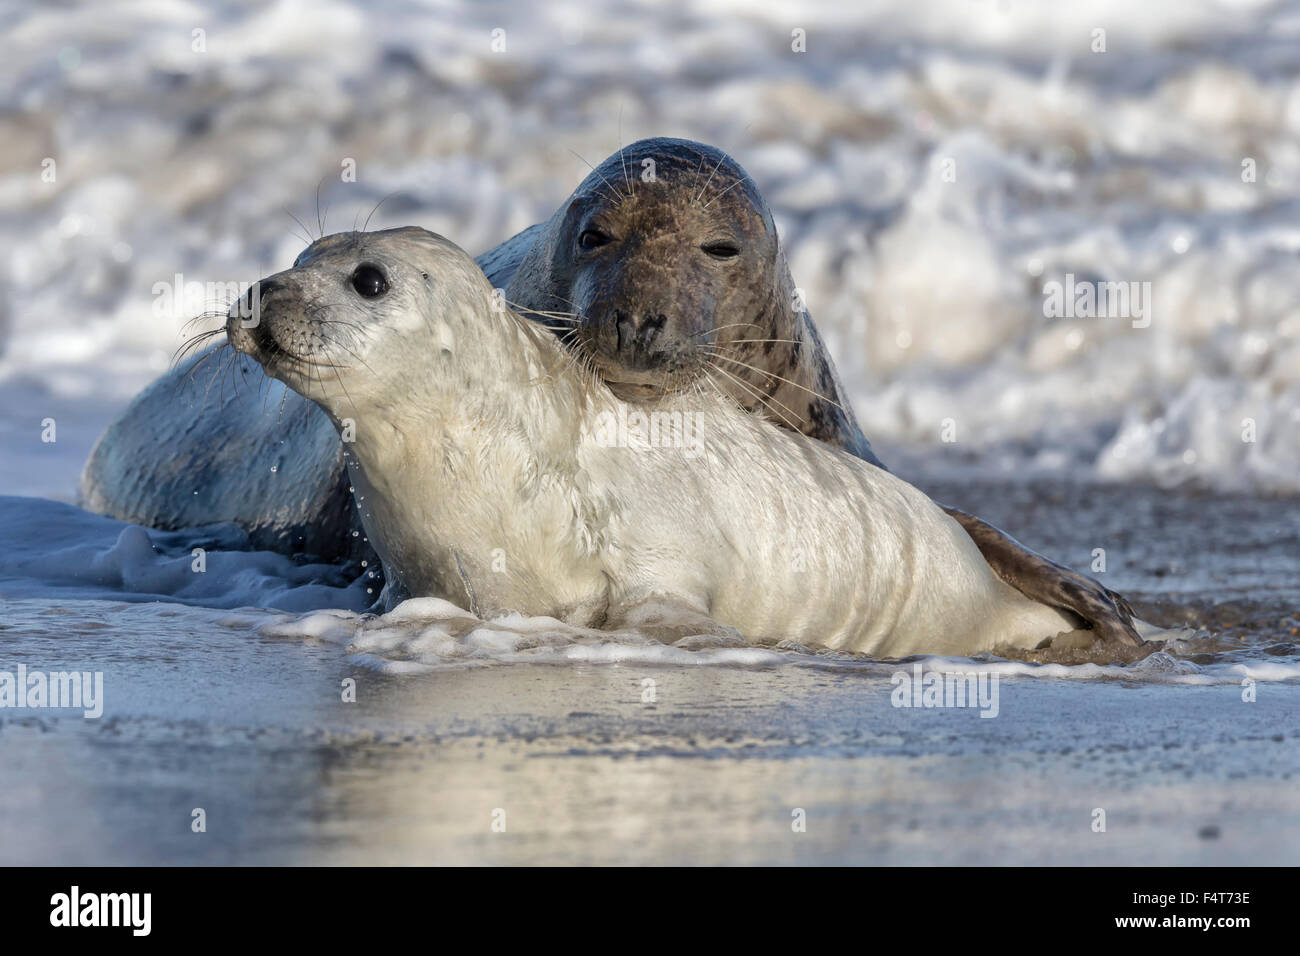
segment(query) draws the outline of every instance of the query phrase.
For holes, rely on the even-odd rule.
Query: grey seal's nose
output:
[[[616,311],[615,316],[615,326],[617,333],[617,350],[630,367],[644,367],[652,364],[655,357],[666,350],[657,347],[660,335],[666,324],[667,320],[663,314],[649,314],[641,316],[639,320],[623,311]]]

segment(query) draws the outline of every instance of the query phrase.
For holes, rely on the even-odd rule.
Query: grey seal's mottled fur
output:
[[[723,151],[691,141],[659,138],[634,143],[597,166],[539,233],[506,288],[507,298],[516,309],[571,313],[577,324],[565,340],[586,358],[617,395],[627,400],[647,399],[706,380],[746,408],[761,408],[772,420],[881,466],[855,419],[833,363],[796,291],[769,208],[750,177]]]

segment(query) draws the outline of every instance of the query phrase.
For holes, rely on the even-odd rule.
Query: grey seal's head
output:
[[[484,365],[492,364],[492,348],[505,348],[500,336],[481,336],[484,316],[504,314],[483,274],[460,248],[442,237],[416,226],[370,232],[343,233],[320,238],[300,254],[292,268],[257,281],[229,310],[225,328],[232,347],[256,359],[268,374],[319,405],[333,417],[345,409],[391,408],[397,397],[422,393],[447,369],[442,366],[458,352],[458,343],[472,342]]]
[[[554,216],[506,289],[510,300],[526,309],[573,313],[577,323],[565,342],[585,356],[614,393],[627,400],[643,400],[693,384],[707,368],[719,368],[715,355],[751,365],[767,346],[791,323],[792,282],[779,249],[776,229],[770,211],[749,175],[721,149],[686,140],[657,138],[635,142],[598,165]],[[722,366],[728,373],[745,377],[743,365]]]

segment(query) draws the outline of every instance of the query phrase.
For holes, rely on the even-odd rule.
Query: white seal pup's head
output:
[[[362,522],[390,581],[412,594],[444,596],[476,611],[537,608],[594,622],[603,612],[603,592],[581,527],[574,528],[574,497],[566,492],[577,480],[584,414],[615,400],[577,367],[555,336],[506,308],[474,261],[454,244],[421,228],[328,236],[312,244],[289,269],[260,281],[229,311],[226,327],[232,345],[257,360],[267,372],[324,409],[339,430]],[[509,575],[492,572],[492,557],[474,550],[489,533],[511,560]],[[556,558],[558,540],[568,542],[569,562]],[[543,554],[535,555],[538,539],[546,542]]]
[[[234,348],[255,358],[269,374],[318,404],[337,421],[350,413],[406,406],[407,400],[453,384],[441,379],[464,373],[465,363],[456,361],[462,351],[472,349],[475,367],[490,369],[517,365],[519,349],[510,347],[515,335],[485,334],[484,322],[500,323],[507,333],[526,331],[526,325],[501,305],[483,274],[459,246],[422,228],[405,227],[381,231],[341,233],[317,240],[299,256],[292,268],[255,282],[229,312],[225,330]]]

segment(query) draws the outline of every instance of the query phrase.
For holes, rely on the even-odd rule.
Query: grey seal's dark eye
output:
[[[720,241],[710,242],[702,244],[700,248],[709,255],[718,259],[727,259],[737,257],[740,253],[740,248],[738,244],[724,240]]]
[[[587,229],[582,232],[579,237],[578,242],[579,247],[583,249],[592,249],[606,244],[613,239],[608,234],[596,229]]]
[[[357,293],[366,298],[374,298],[384,294],[389,288],[387,280],[383,273],[378,267],[367,263],[358,266],[352,274],[350,280],[353,287]]]

